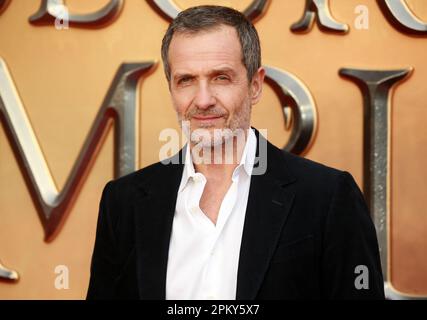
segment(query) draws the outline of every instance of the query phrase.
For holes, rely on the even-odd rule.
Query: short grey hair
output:
[[[219,27],[223,25],[234,27],[237,32],[240,41],[242,53],[242,62],[246,69],[249,83],[257,71],[261,66],[261,51],[258,33],[252,23],[240,12],[231,8],[220,6],[204,5],[189,8],[179,13],[177,17],[170,24],[162,40],[161,54],[164,66],[164,71],[169,84],[171,79],[171,71],[168,57],[169,47],[174,34],[194,34],[203,31],[208,31]]]

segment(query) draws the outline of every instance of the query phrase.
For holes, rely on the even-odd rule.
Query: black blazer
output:
[[[384,299],[384,289],[376,233],[362,194],[351,175],[285,152],[267,142],[267,170],[265,175],[252,175],[239,261],[236,298],[241,299]],[[109,183],[105,187],[101,200],[87,299],[165,299],[168,250],[178,189],[183,171],[183,164],[165,164],[157,163]],[[361,265],[366,266],[369,273],[368,289],[357,289],[355,283],[359,282],[356,268]],[[264,138],[256,132],[258,141]],[[183,150],[177,156],[181,158]]]

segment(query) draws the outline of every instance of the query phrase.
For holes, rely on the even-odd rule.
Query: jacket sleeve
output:
[[[110,299],[114,298],[114,282],[117,276],[117,253],[116,240],[114,232],[112,212],[112,205],[114,202],[112,191],[112,185],[110,181],[105,187],[103,191],[100,203],[99,210],[95,243],[91,263],[89,287],[87,294],[87,299]]]
[[[328,213],[325,220],[323,240],[323,247],[321,279],[322,296],[328,299],[384,299],[384,287],[376,231],[363,196],[352,176],[344,171],[339,177],[329,205]]]

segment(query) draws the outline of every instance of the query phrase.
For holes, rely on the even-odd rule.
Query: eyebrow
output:
[[[208,74],[212,75],[215,74],[224,73],[228,73],[232,75],[235,75],[236,73],[233,68],[227,67],[224,67],[220,68],[214,69]]]
[[[174,75],[173,78],[175,80],[176,80],[187,77],[193,77],[195,76],[189,73],[178,73]]]
[[[220,74],[222,73],[231,74],[233,77],[236,73],[232,68],[228,67],[222,67],[220,68],[215,68],[211,70],[208,74],[210,76]],[[175,80],[187,77],[195,77],[193,74],[189,73],[178,73],[174,75],[173,78]]]

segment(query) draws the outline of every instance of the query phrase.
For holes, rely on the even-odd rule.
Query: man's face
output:
[[[226,137],[214,134],[214,129],[229,129],[234,132],[238,129],[248,129],[250,125],[250,116],[251,106],[259,100],[261,92],[264,71],[261,67],[250,84],[247,77],[247,71],[242,61],[242,50],[236,30],[229,26],[222,26],[215,29],[192,34],[175,34],[170,44],[169,51],[169,61],[171,72],[170,90],[174,107],[180,121],[188,121],[192,135],[191,140],[196,143],[206,139],[195,134],[194,129],[206,129],[196,131],[208,136],[210,143],[205,146],[212,146],[222,143]],[[215,130],[217,134],[220,130]]]

